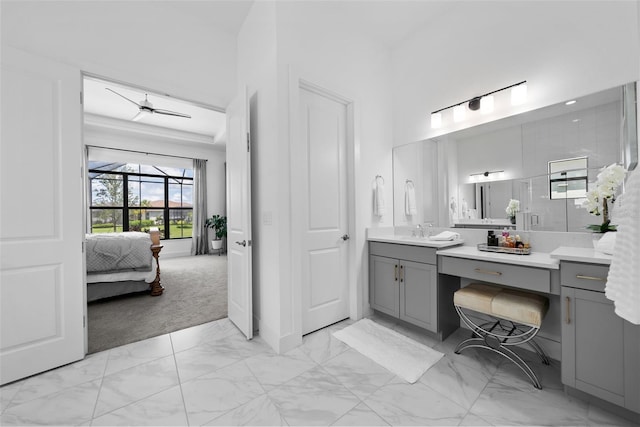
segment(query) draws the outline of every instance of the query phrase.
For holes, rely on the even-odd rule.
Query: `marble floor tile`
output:
[[[270,398],[266,394],[257,397],[247,403],[240,406],[211,421],[204,425],[211,426],[288,426],[286,421]]]
[[[474,369],[461,362],[460,359],[448,354],[441,359],[418,380],[466,409],[470,408],[489,382],[492,376],[489,372],[481,369]]]
[[[27,380],[19,380],[5,385],[0,388],[0,413],[4,412],[5,409],[10,406],[11,402],[22,386]]]
[[[455,403],[436,391],[419,382],[413,384],[392,382],[380,388],[380,389],[364,400],[365,404],[391,425],[435,425],[439,426],[450,425],[458,425],[467,413],[466,409]]]
[[[179,385],[171,388],[96,418],[92,422],[91,426],[187,426],[187,421],[186,413],[183,402],[181,391]]]
[[[201,425],[211,421],[265,393],[262,387],[244,362],[242,361],[220,369],[212,373],[198,377],[182,384],[182,390],[188,418],[189,425]]]
[[[104,377],[95,411],[95,417],[97,417],[172,387],[178,385],[177,371],[173,355],[129,368]]]
[[[390,425],[379,416],[370,408],[365,403],[361,403],[348,412],[331,425],[338,426],[388,426]]]
[[[587,414],[589,426],[599,426],[634,427],[639,427],[640,422],[634,422],[632,421],[614,414],[592,403],[589,407]]]
[[[169,334],[159,336],[110,349],[108,352],[108,360],[105,375],[109,375],[122,370],[149,362],[172,354],[173,352],[171,341]]]
[[[230,335],[239,334],[238,330],[228,318],[224,318],[219,320],[177,331],[170,334],[174,352],[180,352],[196,346],[218,340]]]
[[[226,345],[221,345],[217,347],[205,345],[201,345],[176,353],[175,356],[180,380],[181,384],[195,378],[212,372],[235,363],[243,359],[233,348]]]
[[[582,425],[588,425],[588,403],[567,395],[561,390],[546,388],[542,390],[535,389],[526,376],[515,376],[508,371],[498,370],[469,411],[494,425],[565,425],[569,426]]]
[[[299,348],[294,349],[281,355],[273,353],[265,353],[246,359],[245,362],[251,371],[266,391],[268,391],[288,381],[317,366],[317,364],[312,360]]]
[[[493,425],[480,417],[474,414],[469,412],[463,419],[462,422],[458,425],[463,426],[491,426]]]
[[[362,400],[390,381],[395,375],[369,358],[351,348],[323,364],[323,367],[343,385],[359,398]]]
[[[302,344],[300,348],[307,356],[317,363],[321,364],[350,348],[350,347],[334,337],[332,333],[347,326],[354,322],[348,322],[344,321],[339,323],[304,336]]]
[[[65,389],[61,391],[8,408],[0,417],[0,425],[6,426],[13,425],[75,425],[85,423],[91,419],[100,387],[100,379]]]
[[[107,353],[98,353],[87,356],[83,360],[28,378],[11,401],[11,406],[16,405],[57,392],[61,391],[65,389],[97,379],[101,378],[104,374],[107,358]]]
[[[329,425],[333,423],[360,403],[359,399],[342,385],[321,366],[318,366],[269,392],[269,396],[275,404],[279,411],[290,425]]]

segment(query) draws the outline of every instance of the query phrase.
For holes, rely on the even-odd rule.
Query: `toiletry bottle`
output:
[[[487,236],[487,246],[494,246],[494,238],[495,238],[493,230],[489,230]]]

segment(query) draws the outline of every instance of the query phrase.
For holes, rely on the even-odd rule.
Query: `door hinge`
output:
[[[251,139],[250,138],[250,133],[247,132],[246,139],[247,137],[247,152],[250,152]]]
[[[80,95],[80,104],[83,105],[83,93],[81,90]]]
[[[81,245],[81,250],[83,254],[85,251],[85,242],[83,241]]]
[[[86,316],[83,315],[83,328],[86,328]]]

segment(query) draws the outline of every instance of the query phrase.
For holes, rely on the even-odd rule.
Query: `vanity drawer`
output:
[[[549,270],[501,263],[481,261],[469,259],[451,257],[443,256],[441,262],[441,268],[440,273],[509,286],[546,293],[550,293],[551,289],[551,275]]]
[[[369,251],[370,255],[376,255],[385,257],[412,261],[436,265],[436,248],[408,245],[388,243],[378,242],[369,242]]]
[[[560,268],[561,280],[561,285],[571,287],[600,292],[604,292],[608,274],[609,266],[605,265],[600,265],[563,261]]]

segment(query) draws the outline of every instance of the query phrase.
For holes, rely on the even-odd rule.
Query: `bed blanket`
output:
[[[119,233],[109,233],[87,234],[86,239],[87,244],[86,261],[87,273],[129,271],[149,271],[152,266],[152,253],[150,249],[151,241],[149,234],[141,232],[121,232]]]

